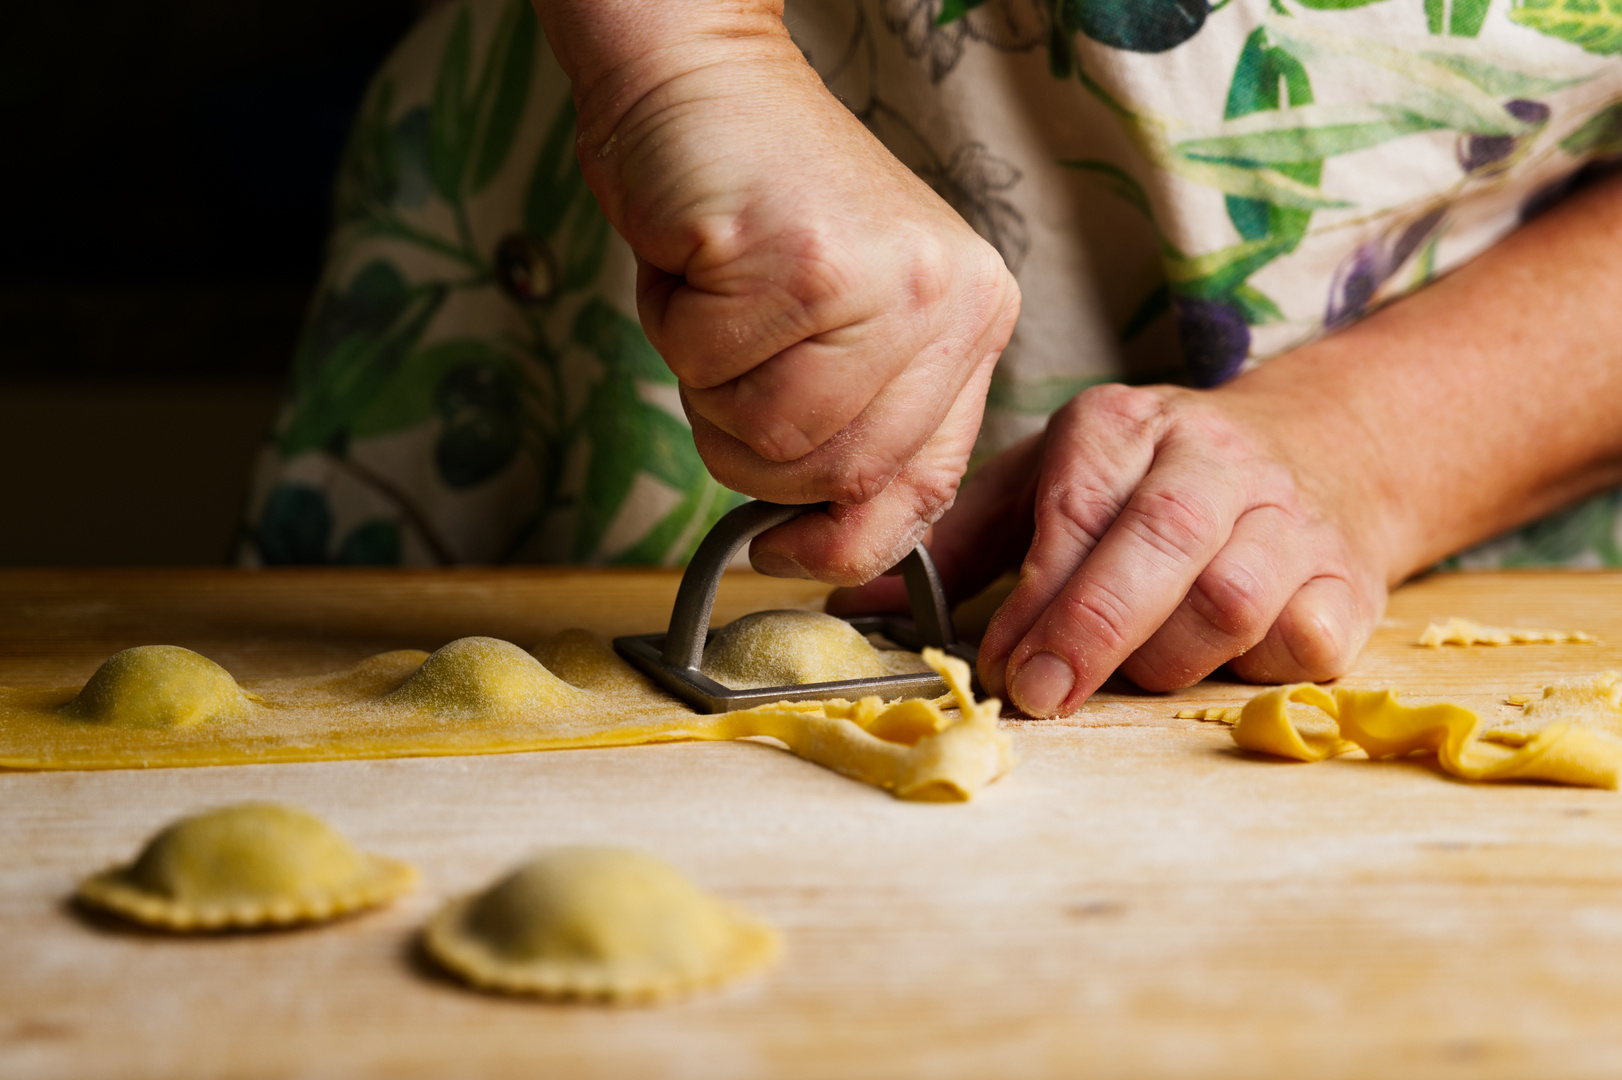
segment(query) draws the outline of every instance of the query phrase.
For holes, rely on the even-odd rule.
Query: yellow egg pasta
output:
[[[522,866],[481,893],[448,902],[434,917],[423,934],[426,950],[441,966],[479,989],[552,998],[615,1002],[646,1002],[666,999],[732,979],[767,966],[778,955],[778,936],[770,926],[704,892],[667,864],[638,852],[607,848],[562,848]]]
[[[1246,703],[1232,735],[1241,748],[1312,763],[1361,748],[1371,758],[1399,757],[1417,753],[1434,754],[1443,769],[1455,776],[1472,781],[1532,780],[1615,789],[1622,778],[1622,739],[1569,717],[1543,727],[1515,745],[1483,740],[1483,720],[1474,712],[1454,702],[1412,706],[1401,703],[1390,690],[1325,689],[1310,683],[1269,688]]]
[[[1470,646],[1475,645],[1547,644],[1593,644],[1598,641],[1593,635],[1583,632],[1573,632],[1543,629],[1507,628],[1489,626],[1455,616],[1447,619],[1445,623],[1430,623],[1422,633],[1417,643],[1421,646],[1439,648],[1444,645]]]
[[[182,819],[156,834],[131,864],[110,869],[81,882],[77,896],[82,903],[149,926],[176,932],[269,928],[323,921],[381,904],[409,890],[416,881],[416,870],[404,862],[359,852],[322,820],[296,807],[262,803],[245,803]]]
[[[0,689],[0,769],[106,769],[471,754],[632,745],[668,741],[773,737],[806,759],[913,800],[964,799],[1008,770],[1014,761],[1008,736],[998,728],[996,704],[973,701],[966,664],[935,652],[911,659],[945,674],[953,695],[940,701],[794,703],[729,714],[699,715],[634,670],[595,635],[575,630],[555,636],[531,653],[503,640],[475,637],[453,641],[432,654],[411,650],[379,654],[335,674],[237,684],[225,670],[201,655],[173,646],[149,646],[116,654],[81,688],[33,690]],[[807,679],[848,678],[851,672],[822,657],[800,671]],[[883,656],[847,624],[841,624],[867,652]],[[881,675],[899,664],[886,658]]]

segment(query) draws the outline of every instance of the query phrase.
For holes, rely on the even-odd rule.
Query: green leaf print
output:
[[[474,160],[470,189],[474,195],[483,190],[500,171],[506,161],[528,100],[538,33],[538,23],[528,0],[511,0],[498,25],[486,63],[486,72],[493,72],[494,92],[482,123],[478,150]]]
[[[354,438],[372,437],[403,430],[428,421],[437,412],[436,396],[441,383],[453,369],[473,365],[505,372],[515,384],[521,383],[520,368],[516,361],[496,348],[490,341],[478,338],[456,338],[438,342],[415,352],[395,371],[366,409],[357,416],[349,430]]]
[[[523,228],[533,239],[544,240],[553,237],[585,187],[574,152],[576,114],[572,100],[566,97],[559,107],[542,142],[526,193],[523,211]]]
[[[1283,322],[1285,317],[1282,311],[1273,300],[1247,283],[1238,286],[1233,290],[1229,297],[1239,308],[1247,324],[1254,326]]]
[[[1129,343],[1143,333],[1171,308],[1171,296],[1169,288],[1163,281],[1154,286],[1129,316],[1119,331],[1118,340],[1123,344]],[[994,375],[991,392],[996,393],[997,383]],[[1034,411],[1026,409],[1016,409],[1013,411]]]
[[[1593,498],[1538,521],[1515,534],[1520,548],[1503,559],[1503,565],[1509,567],[1566,564],[1592,552],[1604,566],[1622,565],[1622,551],[1618,547],[1616,536],[1618,511],[1618,496],[1615,492]]]
[[[361,523],[352,530],[341,543],[335,558],[336,563],[350,565],[395,566],[401,563],[402,536],[399,522],[390,519],[376,518]]]
[[[1426,51],[1419,54],[1425,61],[1452,70],[1495,97],[1535,99],[1589,81],[1594,75],[1560,78],[1514,71],[1461,53]]]
[[[1063,22],[1093,40],[1114,48],[1141,53],[1161,53],[1181,45],[1200,31],[1211,9],[1208,0],[1058,0]]]
[[[1428,31],[1434,35],[1446,34],[1462,37],[1477,37],[1493,0],[1451,0],[1451,6],[1448,0],[1424,0]]]
[[[459,11],[442,53],[431,97],[429,144],[430,172],[436,191],[447,202],[458,202],[460,198],[460,182],[465,169],[475,116],[470,115],[467,84],[471,69],[472,16],[469,8],[463,7]]]
[[[276,439],[283,459],[318,448],[336,448],[348,438],[353,420],[368,407],[413,349],[449,291],[441,284],[407,288],[392,264],[378,259],[364,267],[344,293],[328,293],[312,317],[294,361],[295,377],[292,395],[298,406]]]
[[[1568,154],[1578,157],[1596,156],[1605,157],[1622,155],[1622,102],[1614,102],[1599,111],[1574,132],[1561,141],[1560,146]]]
[[[1415,132],[1436,129],[1443,125],[1396,106],[1351,104],[1330,106],[1308,105],[1254,114],[1223,124],[1216,134],[1175,143],[1174,150],[1187,158],[1221,161],[1247,161],[1271,165],[1311,163],[1330,157],[1366,149]]]
[[[1373,40],[1333,32],[1295,20],[1273,19],[1267,23],[1268,35],[1306,63],[1316,58],[1344,57],[1359,60],[1375,70],[1369,74],[1381,76],[1394,85],[1391,104],[1433,121],[1440,127],[1477,134],[1521,136],[1531,127],[1506,110],[1503,103],[1460,73],[1411,51]]]
[[[1374,3],[1382,2],[1382,0],[1296,0],[1301,6],[1315,10],[1347,10],[1367,6]]]
[[[1282,236],[1243,242],[1227,248],[1197,256],[1167,261],[1168,278],[1177,293],[1213,299],[1225,297],[1236,289],[1251,275],[1281,254],[1293,249],[1298,239],[1292,236]]]
[[[668,513],[632,547],[614,557],[610,562],[623,565],[676,564],[687,562],[712,526],[729,510],[745,501],[745,497],[724,488],[707,475],[683,497],[681,502]]]
[[[536,241],[549,244],[559,263],[561,289],[569,291],[587,288],[597,278],[607,254],[611,228],[580,175],[574,151],[575,113],[572,102],[566,98],[552,121],[537,158],[524,201],[524,231]]]
[[[320,564],[326,561],[328,544],[333,527],[331,511],[324,491],[306,484],[289,483],[279,485],[270,492],[262,507],[254,539],[262,559],[266,565]]]
[[[581,417],[584,434],[591,448],[584,488],[591,496],[583,501],[577,521],[573,552],[574,561],[587,561],[596,555],[604,536],[629,494],[646,455],[648,431],[637,422],[639,413],[648,408],[637,395],[634,383],[611,374],[592,387]]]
[[[1257,29],[1248,38],[1236,64],[1225,108],[1225,119],[1233,120],[1260,112],[1310,104],[1315,100],[1305,66],[1286,50],[1272,44],[1264,29]],[[1268,201],[1225,195],[1228,216],[1243,239],[1254,240],[1270,235],[1305,235],[1312,212],[1276,206]],[[1321,162],[1314,161],[1283,165],[1279,171],[1299,181],[1316,187],[1321,177]]]
[[[395,160],[398,180],[393,201],[399,206],[408,209],[420,208],[432,194],[432,182],[429,172],[428,150],[429,136],[429,110],[419,105],[405,114],[391,129],[390,136],[392,150]]]
[[[1570,42],[1589,52],[1604,55],[1622,54],[1622,0],[1513,0],[1509,16],[1512,21],[1541,33]]]
[[[370,89],[349,135],[334,185],[333,214],[335,222],[342,223],[363,219],[376,207],[385,205],[396,196],[397,178],[396,156],[387,119],[393,103],[393,86],[390,80],[382,79]]]
[[[936,26],[945,26],[963,17],[970,11],[984,4],[987,0],[944,0],[941,10],[935,21]]]
[[[441,478],[450,488],[463,489],[478,485],[502,472],[515,459],[523,438],[524,413],[519,376],[505,363],[491,364],[473,360],[449,370],[436,388],[434,402],[441,421],[441,431],[435,446],[435,462]]]
[[[648,340],[638,323],[622,314],[613,306],[594,296],[582,305],[571,330],[572,339],[598,357],[611,372],[662,384],[674,386],[678,381]]]
[[[1016,379],[994,371],[986,403],[987,408],[1029,415],[1049,415],[1078,394],[1092,386],[1120,380],[1107,376],[1087,377],[1053,376],[1031,379]],[[1160,311],[1164,311],[1169,303],[1169,298],[1163,286],[1158,292],[1160,296]]]

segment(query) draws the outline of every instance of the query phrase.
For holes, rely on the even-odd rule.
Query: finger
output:
[[[954,504],[924,538],[950,603],[978,594],[1007,567],[1018,565],[1029,546],[1034,508],[1036,480],[1042,459],[1043,435],[1034,435],[1014,445],[981,466],[963,487]],[[826,601],[826,611],[840,616],[887,612],[905,612],[911,607],[903,581],[898,577],[882,577],[858,588],[836,590]]]
[[[913,343],[927,327],[920,312],[903,331],[891,331],[887,319],[794,347],[741,378],[708,390],[683,386],[682,393],[702,456],[723,484],[765,498],[862,502],[881,490],[941,424],[973,372],[988,355],[999,354],[1010,338],[1019,311],[1018,288],[996,263],[971,290],[943,309],[951,313],[944,330],[917,348]]]
[[[1260,644],[1229,663],[1230,670],[1246,681],[1262,683],[1316,682],[1340,676],[1350,669],[1380,616],[1383,604],[1342,576],[1314,576],[1293,595]]]
[[[1109,384],[1082,392],[1051,417],[1044,437],[1042,462],[1036,481],[1029,547],[1015,588],[993,618],[980,644],[978,670],[982,684],[993,694],[1006,697],[1005,669],[1008,656],[1051,604],[1118,515],[1153,462],[1156,433],[1151,429],[1159,404],[1149,393]]]
[[[949,342],[931,346],[923,314],[914,320],[891,319],[855,325],[799,343],[728,382],[707,388],[684,384],[683,393],[689,408],[769,462],[789,462],[807,455],[855,420],[918,354],[950,348]],[[971,367],[965,355],[940,357],[951,386],[958,389]]]
[[[683,396],[699,453],[716,479],[726,486],[758,498],[789,504],[826,500],[853,506],[869,501],[886,488],[948,422],[978,370],[996,362],[997,351],[982,353],[977,364],[962,372],[954,370],[954,359],[944,352],[932,353],[928,362],[915,363],[883,389],[863,413],[832,438],[804,456],[789,462],[772,462],[695,411],[684,387]],[[977,415],[983,408],[983,381],[974,407]]]
[[[1245,493],[1203,445],[1184,444],[1162,447],[1155,462],[1119,516],[1009,656],[1005,677],[1014,704],[1031,715],[1047,716],[1072,712],[1171,615],[1202,571],[1230,537],[1233,525],[1245,507]],[[1062,551],[1070,542],[1062,537],[1056,544]]]
[[[689,268],[688,275],[672,274],[638,259],[638,314],[649,340],[683,384],[703,388],[715,387],[741,376],[798,343],[841,328],[861,325],[878,314],[864,297],[835,281],[831,268],[814,263],[806,265],[772,263],[778,244],[751,252],[720,269]]]
[[[979,428],[986,391],[996,358],[993,354],[981,364],[928,444],[898,472],[894,482],[873,498],[859,505],[835,505],[826,512],[808,514],[760,535],[751,544],[751,561],[760,571],[780,576],[814,577],[834,584],[852,586],[869,582],[900,561],[952,504]]]
[[[1292,516],[1278,506],[1266,505],[1247,510],[1235,524],[1230,540],[1198,576],[1187,595],[1161,627],[1123,663],[1121,673],[1147,691],[1163,692],[1187,687],[1261,642],[1288,602],[1312,573],[1317,555],[1305,544],[1280,543],[1280,538],[1300,532]]]

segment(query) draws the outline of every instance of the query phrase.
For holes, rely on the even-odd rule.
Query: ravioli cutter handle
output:
[[[701,543],[685,571],[672,612],[662,652],[662,661],[667,667],[696,670],[701,662],[720,579],[738,551],[758,534],[809,512],[826,510],[828,503],[788,505],[753,500],[723,515]],[[899,563],[921,644],[945,648],[956,643],[942,582],[927,551],[921,543]]]

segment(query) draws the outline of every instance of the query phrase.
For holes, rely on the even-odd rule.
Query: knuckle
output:
[[[851,455],[836,465],[817,485],[819,495],[840,505],[860,505],[871,501],[888,487],[897,470],[895,464],[870,455]]]
[[[1269,604],[1270,591],[1257,576],[1238,566],[1226,566],[1219,568],[1208,568],[1196,581],[1189,595],[1190,608],[1201,619],[1225,636],[1240,641],[1247,647],[1262,639],[1270,627],[1273,614]]]
[[[782,238],[785,267],[776,278],[776,283],[792,301],[790,316],[792,323],[807,336],[823,329],[827,308],[859,288],[860,260],[853,259],[843,245],[835,241],[824,229],[800,228]]]
[[[1033,548],[1045,539],[1049,541],[1061,537],[1084,550],[1091,550],[1121,511],[1120,502],[1105,490],[1087,484],[1067,484],[1050,490],[1041,495],[1036,517],[1037,539],[1033,540]]]
[[[1102,583],[1092,582],[1082,589],[1064,591],[1056,605],[1058,615],[1091,646],[1095,644],[1106,654],[1119,654],[1130,644],[1134,615],[1133,605],[1125,598]]]
[[[1345,631],[1322,608],[1313,607],[1294,613],[1281,629],[1281,642],[1303,678],[1315,682],[1340,676],[1350,667],[1354,651]]]
[[[793,462],[815,449],[815,444],[790,418],[778,412],[754,411],[739,420],[738,437],[751,451],[767,461],[779,464]]]
[[[1121,523],[1147,544],[1172,561],[1183,561],[1196,558],[1209,544],[1221,526],[1221,517],[1209,500],[1197,493],[1174,490],[1140,490],[1121,516]]]

